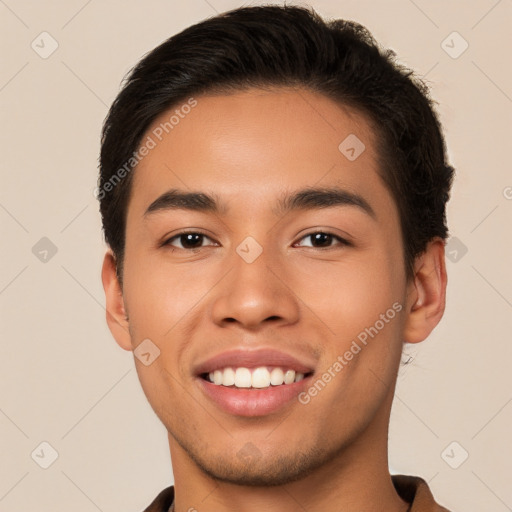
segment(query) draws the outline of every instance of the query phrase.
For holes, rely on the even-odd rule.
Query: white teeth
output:
[[[284,376],[284,383],[286,384],[290,384],[294,382],[295,378],[295,371],[291,370],[287,370]]]
[[[223,372],[222,386],[231,386],[235,384],[235,371],[231,368],[226,368]]]
[[[234,386],[241,388],[251,388],[251,373],[249,369],[245,368],[237,368],[235,374],[235,379]]]
[[[217,385],[223,384],[222,383],[223,379],[223,372],[219,370],[215,370],[214,373],[213,378],[213,382]]]
[[[254,388],[261,389],[285,384],[290,384],[301,381],[304,377],[303,373],[297,373],[293,370],[284,370],[276,366],[270,370],[266,367],[261,367],[250,369],[243,367],[234,369],[229,367],[217,370],[208,374],[208,380],[216,385],[233,386],[240,388]]]
[[[256,368],[252,373],[252,388],[265,388],[270,386],[270,374],[266,367],[262,367],[260,368]]]
[[[282,369],[280,368],[273,368],[270,374],[270,383],[275,386],[278,385],[282,385],[284,382],[284,374]]]

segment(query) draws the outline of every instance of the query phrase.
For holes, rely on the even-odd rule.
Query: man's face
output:
[[[151,405],[168,430],[172,449],[191,459],[209,475],[231,482],[274,485],[304,476],[365,436],[373,440],[385,434],[401,349],[408,287],[405,275],[402,242],[396,205],[379,176],[374,136],[363,116],[311,91],[276,90],[272,92],[253,90],[226,96],[199,96],[195,107],[168,131],[157,128],[174,113],[166,112],[146,132],[157,143],[142,160],[135,171],[127,217],[123,294],[133,349],[148,338],[161,352],[148,367],[136,358],[137,372]],[[198,371],[243,367],[291,370],[293,365],[268,354],[259,359],[244,359],[243,353],[257,354],[262,349],[274,349],[301,362],[307,376],[301,381],[258,389],[228,387],[209,382]],[[208,194],[218,202],[218,210],[173,208],[159,197],[170,191]],[[286,197],[311,188],[338,189],[345,195],[329,205],[311,199],[299,208],[280,209]],[[211,358],[234,350],[233,361],[207,363]],[[179,237],[183,230],[199,234]],[[230,372],[218,374],[229,380]]]

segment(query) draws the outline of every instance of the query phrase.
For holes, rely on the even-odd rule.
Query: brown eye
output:
[[[198,232],[184,232],[176,235],[163,243],[164,246],[169,246],[180,249],[189,250],[198,249],[203,247],[203,242],[205,238],[208,239],[210,238],[202,233]],[[181,245],[176,246],[174,242],[177,242]]]
[[[336,241],[339,243],[336,245],[347,246],[351,244],[344,239],[334,234],[320,231],[310,233],[304,236],[301,240],[309,239],[312,243],[309,245],[299,245],[303,247],[324,248],[328,248],[333,247],[332,241]]]

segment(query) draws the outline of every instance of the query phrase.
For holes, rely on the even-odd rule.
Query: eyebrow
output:
[[[324,187],[322,188],[305,188],[294,193],[285,195],[277,201],[277,207],[273,209],[273,213],[277,216],[296,210],[308,210],[344,206],[351,206],[356,207],[376,220],[376,213],[366,199],[359,195],[343,189]],[[181,209],[209,213],[224,214],[228,211],[226,205],[221,203],[217,196],[201,192],[185,192],[174,188],[161,195],[149,205],[144,214],[145,219],[152,214],[163,211]]]

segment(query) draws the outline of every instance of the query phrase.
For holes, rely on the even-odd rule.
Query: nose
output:
[[[300,310],[298,298],[290,287],[291,279],[285,269],[284,262],[277,259],[264,249],[262,253],[253,261],[246,260],[236,252],[230,260],[231,270],[219,284],[212,308],[213,321],[218,325],[225,326],[230,323],[236,323],[247,329],[255,330],[269,324],[273,326],[291,324],[298,322]]]

